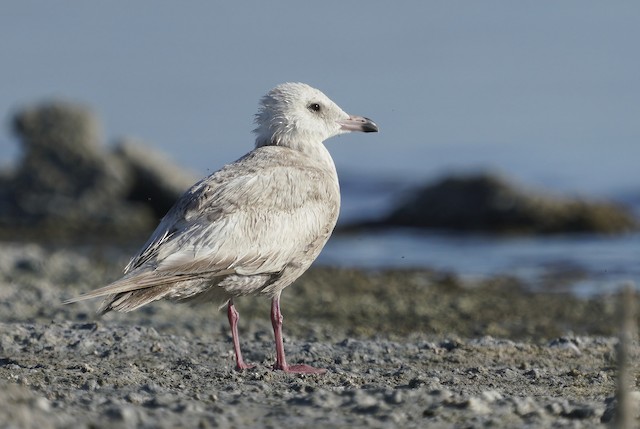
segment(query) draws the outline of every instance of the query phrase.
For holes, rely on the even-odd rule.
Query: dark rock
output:
[[[87,107],[69,102],[52,101],[18,111],[13,120],[13,128],[22,146],[22,156],[17,166],[11,171],[3,171],[0,175],[0,237],[18,239],[64,239],[119,238],[128,239],[147,236],[181,193],[194,182],[193,178],[150,149],[127,141],[120,144],[114,154],[103,149],[101,127],[97,118]]]
[[[434,184],[428,185],[420,189],[400,205],[385,219],[375,226],[395,226],[429,228],[464,231],[475,231],[509,233],[577,233],[584,232],[607,233],[618,233],[628,231],[637,227],[637,223],[632,214],[624,208],[611,203],[585,200],[578,198],[562,198],[521,189],[513,185],[503,178],[492,174],[480,174],[476,175],[448,177]]]
[[[163,217],[181,195],[197,181],[196,176],[175,165],[171,160],[140,142],[130,138],[123,138],[115,144],[114,154],[126,167],[133,178],[131,187],[127,198],[132,201],[143,202],[151,207],[158,218]]]
[[[569,412],[563,415],[563,416],[570,419],[581,419],[579,420],[585,419],[592,418],[596,416],[597,410],[592,407],[578,407],[580,408],[575,408]]]
[[[37,217],[47,213],[65,213],[78,207],[78,202],[89,209],[96,204],[95,200],[108,200],[121,197],[126,191],[128,179],[124,170],[120,165],[112,161],[100,148],[101,132],[97,118],[85,107],[64,102],[51,102],[21,111],[14,117],[14,129],[23,146],[23,159],[13,179],[16,188],[15,201],[22,213]],[[70,200],[75,201],[74,208],[64,205]]]

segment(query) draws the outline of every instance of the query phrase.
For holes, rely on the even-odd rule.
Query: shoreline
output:
[[[606,294],[584,299],[561,293],[532,293],[520,280],[504,276],[471,283],[452,274],[426,270],[359,270],[316,267],[283,292],[285,346],[290,363],[304,362],[330,369],[324,376],[296,376],[270,370],[274,355],[268,300],[260,297],[239,298],[241,346],[247,360],[259,364],[255,370],[240,372],[233,370],[233,357],[226,317],[211,304],[192,306],[159,301],[132,313],[112,313],[97,319],[95,300],[62,307],[61,300],[105,283],[118,275],[127,256],[114,249],[45,248],[36,244],[0,243],[0,385],[0,416],[15,426],[44,428],[81,427],[276,427],[508,427],[602,427],[613,418],[616,366],[618,296]]]

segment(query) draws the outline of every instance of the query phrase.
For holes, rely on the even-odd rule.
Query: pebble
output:
[[[481,398],[487,402],[490,403],[498,401],[503,400],[503,396],[499,391],[493,390],[486,390],[481,393]]]
[[[225,313],[213,311],[211,306],[191,307],[160,302],[140,311],[95,318],[95,302],[64,306],[58,304],[62,298],[101,284],[106,276],[87,253],[69,250],[48,251],[38,246],[0,243],[0,388],[0,419],[15,427],[59,428],[76,427],[224,427],[285,427],[413,428],[430,427],[500,427],[599,428],[613,416],[615,401],[607,398],[615,391],[615,337],[566,337],[546,347],[529,342],[487,337],[468,339],[417,333],[402,341],[345,337],[344,332],[333,334],[331,325],[319,330],[315,341],[285,331],[287,355],[291,363],[304,362],[330,368],[323,376],[299,376],[270,370],[274,358],[268,320],[252,319],[251,311],[243,312],[242,346],[246,359],[257,365],[253,370],[234,371]],[[19,259],[37,260],[43,267],[33,272],[14,266]],[[639,393],[631,394],[640,403]],[[268,300],[264,305],[268,318]]]
[[[400,404],[404,401],[404,397],[403,393],[399,390],[394,390],[389,392],[389,391],[385,393],[385,399],[387,403],[396,405]]]
[[[342,403],[341,397],[335,393],[324,389],[318,389],[309,394],[309,404],[316,407],[327,409],[333,409],[341,405]]]
[[[378,399],[367,391],[358,390],[353,392],[352,400],[351,402],[354,406],[355,410],[359,412],[369,412],[369,413],[377,411],[377,410],[380,405]]]
[[[562,337],[553,340],[549,343],[549,347],[553,349],[568,350],[572,352],[576,355],[580,355],[581,352],[578,346],[579,342],[575,339],[566,337]]]
[[[520,416],[525,416],[534,412],[538,410],[538,407],[534,400],[530,397],[518,398],[520,397],[515,397],[510,400],[513,404],[515,409],[515,413]]]
[[[138,415],[136,408],[129,406],[121,406],[119,407],[113,407],[106,410],[104,414],[107,419],[116,422],[121,423],[123,426],[132,428],[137,426],[138,422],[139,422]]]
[[[92,391],[98,390],[100,387],[98,383],[95,379],[90,379],[85,382],[81,387],[83,390]]]

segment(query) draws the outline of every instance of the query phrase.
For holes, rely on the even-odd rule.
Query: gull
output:
[[[182,195],[161,221],[146,243],[127,265],[122,278],[106,286],[71,299],[67,303],[99,297],[105,297],[98,311],[101,315],[110,311],[129,312],[156,300],[165,299],[180,302],[216,302],[222,309],[226,304],[237,370],[252,368],[242,357],[238,332],[239,314],[234,305],[234,298],[254,294],[265,295],[271,299],[271,320],[276,344],[276,361],[273,368],[287,372],[313,374],[327,371],[304,364],[290,365],[286,361],[282,335],[281,292],[307,270],[320,253],[335,227],[340,207],[340,190],[335,165],[323,142],[330,137],[353,131],[378,132],[378,126],[366,117],[349,115],[319,90],[302,83],[285,83],[275,87],[262,98],[255,119],[255,148],[244,156],[198,182]]]

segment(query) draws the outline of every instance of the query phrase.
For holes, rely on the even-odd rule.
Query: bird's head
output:
[[[378,128],[374,122],[367,118],[349,115],[319,90],[302,83],[285,83],[275,87],[261,99],[259,110],[255,118],[256,147],[271,145],[285,146],[295,148],[304,143],[320,143],[333,136],[352,131],[377,132]]]

